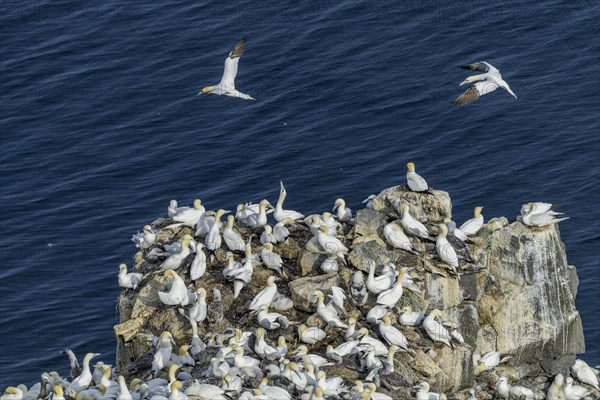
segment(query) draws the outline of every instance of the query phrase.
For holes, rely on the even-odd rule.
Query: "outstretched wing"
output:
[[[225,61],[224,68],[224,72],[220,84],[221,86],[225,86],[227,90],[235,89],[235,79],[237,74],[238,68],[239,59],[243,53],[245,48],[246,41],[245,37],[238,42]]]
[[[482,82],[478,82],[458,97],[452,104],[455,105],[460,106],[468,104],[478,99],[482,96],[491,92],[492,92],[498,88],[498,85],[493,82],[489,81],[484,81]]]
[[[481,61],[474,63],[463,66],[461,68],[469,70],[499,74],[500,74],[500,71],[492,65],[484,61]]]

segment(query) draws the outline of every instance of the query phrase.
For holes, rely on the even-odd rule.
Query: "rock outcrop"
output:
[[[307,228],[299,224],[292,226],[288,243],[275,246],[275,251],[282,255],[288,279],[277,283],[279,293],[292,299],[296,307],[281,312],[291,321],[323,326],[328,333],[326,340],[310,351],[324,353],[326,344],[339,345],[340,330],[325,326],[314,314],[316,308],[308,299],[314,289],[326,291],[335,284],[346,290],[355,271],[367,272],[369,258],[379,265],[393,263],[398,267],[409,267],[411,276],[420,284],[420,292],[406,290],[395,308],[409,306],[424,313],[440,308],[443,320],[453,323],[466,341],[454,349],[432,342],[421,327],[400,327],[415,353],[396,353],[396,371],[406,381],[402,388],[389,394],[395,398],[408,398],[412,386],[422,380],[430,382],[432,390],[455,394],[456,398],[466,398],[465,388],[476,387],[482,400],[497,380],[494,371],[475,376],[472,359],[474,352],[498,351],[513,358],[496,368],[506,376],[521,379],[531,378],[532,384],[540,388],[548,383],[534,378],[566,371],[577,355],[585,351],[582,324],[575,305],[578,281],[575,267],[568,265],[557,224],[541,228],[531,228],[518,221],[509,224],[506,218],[493,218],[468,243],[475,263],[462,263],[458,277],[437,257],[434,242],[411,238],[416,254],[394,249],[383,240],[383,225],[400,218],[400,204],[408,204],[412,215],[427,226],[432,235],[437,233],[437,225],[452,215],[452,204],[447,192],[413,193],[399,186],[383,190],[373,201],[373,208],[358,211],[354,223],[344,228],[345,243],[351,250],[347,257],[348,265],[340,263],[338,273],[322,274],[319,267],[325,255],[309,252],[304,246],[313,236]],[[156,260],[148,259],[148,251],[136,253],[133,270],[146,274],[138,290],[124,290],[119,297],[120,324],[114,327],[119,342],[117,364],[124,375],[148,377],[151,339],[167,329],[171,332],[177,344],[190,343],[191,331],[189,321],[174,307],[164,306],[157,297],[158,290],[164,290],[165,282]],[[205,322],[200,326],[201,334],[225,333],[230,326],[252,331],[258,326],[255,318],[247,312],[250,301],[265,286],[266,278],[274,272],[256,264],[252,281],[234,302],[231,283],[224,279],[222,272],[225,261],[224,252],[218,249],[204,276],[195,282],[189,280],[190,257],[177,272],[191,288],[205,287],[210,304],[213,287],[219,288],[224,297],[225,319],[214,326]],[[348,301],[346,311],[369,328],[373,336],[377,336],[377,328],[364,322],[365,313],[375,304],[376,296],[371,294],[366,305],[359,307]],[[160,230],[159,243],[165,244],[177,241],[185,234],[194,234],[189,228]],[[351,368],[336,364],[335,373],[351,382],[364,376]],[[285,330],[269,333],[269,339],[275,342],[280,334],[291,343],[296,343],[296,329],[292,326]],[[252,254],[260,253],[259,232],[237,226],[244,239],[253,233]],[[152,224],[156,229],[167,226],[168,221],[158,220]]]

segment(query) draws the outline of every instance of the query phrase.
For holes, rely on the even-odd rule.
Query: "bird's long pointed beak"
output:
[[[335,204],[332,210],[333,211],[335,211],[338,206],[338,204]]]

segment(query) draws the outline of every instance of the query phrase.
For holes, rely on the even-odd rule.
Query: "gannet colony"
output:
[[[114,327],[117,343],[117,358],[114,364],[94,353],[84,355],[81,367],[75,354],[65,349],[71,368],[69,377],[46,371],[30,389],[23,385],[8,387],[1,399],[165,399],[244,400],[331,399],[593,399],[599,397],[598,371],[575,357],[585,351],[581,321],[574,303],[578,281],[575,268],[568,264],[557,223],[568,218],[547,203],[533,202],[523,205],[515,222],[502,217],[485,220],[481,206],[474,207],[474,217],[459,226],[452,220],[450,196],[444,191],[432,189],[408,162],[406,182],[366,198],[366,208],[353,212],[340,197],[333,202],[333,211],[310,215],[283,208],[287,193],[282,182],[275,208],[267,198],[254,203],[239,203],[235,212],[207,210],[199,198],[190,208],[171,200],[166,216],[157,219],[131,238],[139,250],[134,256],[132,270],[122,263],[118,271],[120,323]]]

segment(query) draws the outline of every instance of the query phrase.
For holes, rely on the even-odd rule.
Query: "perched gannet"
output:
[[[228,400],[231,398],[225,394],[225,391],[217,386],[209,384],[200,384],[197,380],[193,380],[195,381],[186,389],[184,393],[188,396],[198,400]]]
[[[561,214],[559,214],[552,211],[548,211],[540,212],[537,203],[528,203],[527,207],[528,211],[522,218],[523,223],[528,226],[533,226],[540,227],[549,225],[563,221],[571,217],[556,217]],[[542,210],[546,209],[545,205],[540,207]]]
[[[455,222],[449,218],[445,218],[443,223],[447,226],[447,231],[446,238],[457,254],[458,257],[468,262],[473,262],[470,252],[469,248],[464,241],[467,240],[467,236],[461,232],[463,239],[457,236],[456,234],[458,231]]]
[[[288,346],[285,339],[285,336],[279,336],[278,339],[278,343],[276,347],[280,354],[283,359],[287,354],[288,352]]]
[[[200,199],[195,199],[193,203],[193,208],[185,207],[183,208],[171,217],[175,221],[191,227],[196,225],[202,215],[206,210],[202,205]]]
[[[202,352],[206,350],[206,345],[199,336],[198,331],[198,323],[194,320],[190,319],[190,323],[192,327],[192,337],[191,342],[190,353],[193,357]]]
[[[291,394],[286,390],[280,387],[276,386],[272,386],[268,385],[268,378],[263,378],[258,386],[258,388],[263,395],[265,396],[264,399],[275,400],[291,400],[292,398]],[[255,397],[256,399],[260,399],[260,397]]]
[[[429,314],[423,321],[422,325],[430,338],[435,342],[440,342],[452,348],[454,348],[451,342],[452,337],[447,329],[441,324],[436,321],[434,317],[441,316],[441,311],[434,308]]]
[[[413,311],[410,306],[405,306],[400,312],[399,319],[399,323],[403,325],[415,326],[421,323],[425,317],[423,314],[417,311]]]
[[[487,352],[481,355],[477,352],[473,353],[474,373],[478,375],[483,372],[492,369],[501,363],[505,362],[511,358],[510,356],[506,356],[501,358],[500,352],[494,351],[490,351],[492,352]]]
[[[191,253],[190,248],[190,244],[193,239],[190,235],[185,235],[182,240],[181,243],[180,251],[176,253],[171,255],[161,264],[160,269],[164,270],[171,269],[176,269],[180,267],[182,263]]]
[[[54,385],[52,389],[53,391],[52,400],[65,400],[63,388],[61,386],[57,385]]]
[[[272,330],[281,327],[285,329],[289,326],[289,322],[288,318],[281,314],[268,311],[268,306],[264,305],[259,308],[257,315],[257,320],[260,326],[266,329]]]
[[[555,377],[553,382],[548,389],[546,396],[547,399],[564,400],[565,396],[563,391],[564,381],[564,377],[561,373],[555,376]]]
[[[407,184],[410,190],[416,192],[424,192],[428,190],[428,185],[424,178],[415,172],[415,167],[414,163],[410,162],[407,165],[407,175],[406,173]]]
[[[357,331],[356,333],[357,318],[351,317],[348,320],[348,327],[343,337],[347,340],[352,340],[359,336]]]
[[[232,97],[237,97],[246,100],[256,100],[249,95],[238,91],[235,87],[235,79],[237,75],[239,60],[245,50],[246,39],[242,38],[236,45],[232,51],[229,54],[225,61],[224,71],[221,80],[217,85],[204,87],[197,95],[206,94],[224,95]]]
[[[152,368],[155,377],[164,367],[166,367],[171,358],[172,347],[175,343],[172,336],[170,332],[164,330],[160,337],[159,346],[155,353],[153,357]]]
[[[342,363],[344,357],[352,353],[354,349],[358,346],[360,340],[349,340],[351,341],[344,342],[339,345],[335,348],[331,345],[327,346],[326,356],[330,359],[338,363]]]
[[[498,380],[496,384],[496,392],[500,398],[505,399],[509,399],[510,395],[510,390],[512,386],[507,382],[507,378],[503,376],[501,376]]]
[[[178,202],[174,199],[170,201],[169,206],[167,209],[168,215],[169,219],[170,218],[186,209],[187,209],[191,208],[186,206],[178,207]]]
[[[405,204],[401,204],[400,206],[401,214],[402,212],[401,224],[404,229],[413,235],[421,238],[428,239],[432,239],[426,227],[420,222],[413,218],[410,214],[409,209],[409,205]]]
[[[24,393],[22,389],[18,387],[8,386],[5,390],[4,394],[0,397],[0,400],[22,400],[24,396]]]
[[[589,390],[584,387],[576,385],[573,385],[574,381],[570,376],[566,376],[566,384],[563,389],[563,393],[564,393],[566,400],[579,400],[586,396],[590,394]],[[526,398],[529,399],[529,397]]]
[[[243,251],[245,247],[245,243],[240,234],[233,229],[234,222],[235,218],[232,214],[227,217],[227,223],[226,227],[223,232],[223,238],[227,246],[230,251]]]
[[[286,276],[283,270],[283,262],[280,255],[274,252],[273,251],[273,243],[265,243],[261,251],[261,258],[264,265],[268,268],[278,273],[282,276]]]
[[[219,225],[221,217],[225,214],[230,212],[219,208],[215,215],[214,221],[207,235],[206,234],[205,242],[206,246],[209,250],[214,251],[221,247],[222,239],[219,230]]]
[[[260,360],[254,358],[249,356],[245,356],[243,347],[235,346],[234,349],[235,353],[234,360],[234,366],[237,368],[244,368],[248,367],[252,368],[253,367],[258,368],[260,365]]]
[[[316,311],[320,318],[327,324],[335,327],[342,328],[347,328],[348,326],[342,322],[339,318],[337,310],[332,301],[325,306],[324,301],[325,295],[319,290],[315,290],[312,294],[309,299],[313,303],[317,302],[317,307]]]
[[[267,343],[265,339],[266,333],[265,329],[261,327],[256,329],[254,336],[254,344],[251,349],[263,360],[275,361],[281,358],[278,350],[273,346]]]
[[[342,390],[342,386],[343,380],[341,377],[337,377],[327,378],[325,371],[318,371],[316,375],[317,380],[317,384],[316,388],[324,390],[320,395],[326,397],[338,396]],[[316,395],[319,396],[319,391],[316,391]],[[314,398],[318,400],[318,396]]]
[[[215,219],[214,217],[215,213],[212,211],[207,211],[201,215],[200,219],[196,225],[196,230],[195,235],[196,237],[205,238],[213,224]],[[218,221],[220,230],[223,226],[222,221]]]
[[[520,212],[521,215],[524,216],[530,212],[532,207],[536,207],[535,208],[536,213],[546,213],[552,215],[563,215],[564,213],[553,211],[554,204],[550,203],[538,202],[530,202],[522,205]]]
[[[364,348],[373,347],[375,356],[383,356],[388,354],[388,349],[383,342],[369,335],[369,330],[363,327],[358,330],[360,339],[358,347]]]
[[[482,206],[478,206],[474,208],[474,217],[468,220],[461,225],[460,230],[463,233],[468,236],[475,235],[482,227],[484,222],[484,218],[481,212],[483,208]]]
[[[573,375],[580,381],[593,387],[597,390],[600,390],[599,384],[598,377],[592,368],[583,360],[577,359],[574,364],[571,368]]]
[[[224,308],[223,304],[220,290],[217,288],[213,288],[213,298],[211,302],[207,308],[207,317],[208,321],[212,324],[220,322],[223,318]]]
[[[533,400],[534,398],[534,393],[531,389],[523,387],[524,386],[512,386],[509,391],[509,392],[512,397],[512,398],[521,400],[524,399],[529,400]]]
[[[196,243],[195,255],[190,267],[190,280],[194,281],[202,277],[206,271],[207,265],[207,260],[206,255],[203,250],[204,245],[201,243]]]
[[[389,316],[384,316],[379,323],[378,326],[381,336],[388,344],[397,346],[401,349],[405,351],[410,351],[406,337],[398,329],[391,325],[391,320]]]
[[[139,249],[147,249],[152,246],[155,242],[156,238],[156,234],[155,233],[150,225],[145,225],[143,228],[143,232],[139,232],[133,235],[131,239],[136,245]]]
[[[248,215],[245,219],[241,221],[246,225],[252,227],[264,227],[267,223],[267,213],[266,208],[270,204],[265,198],[258,203],[259,209],[258,213],[252,213]]]
[[[469,396],[470,397],[466,400],[478,400],[475,394],[475,390],[471,388],[468,390]]]
[[[184,306],[188,304],[190,299],[188,294],[188,290],[182,278],[172,269],[169,269],[164,272],[163,276],[172,278],[171,286],[168,292],[163,292],[159,291],[158,294],[159,297],[162,302],[167,305],[180,305]]]
[[[118,379],[119,389],[119,393],[117,397],[115,398],[118,400],[133,400],[133,397],[126,383],[125,378],[121,375],[119,375],[117,379]]]
[[[445,224],[439,224],[439,231],[438,235],[436,239],[436,250],[438,255],[441,260],[451,266],[454,273],[458,275],[459,260],[456,251],[448,241],[446,237],[447,232],[447,228]]]
[[[267,286],[258,293],[254,298],[249,306],[249,310],[259,310],[263,306],[269,306],[273,300],[277,292],[277,286],[274,282],[280,279],[275,276],[269,276],[267,280]]]
[[[321,329],[317,327],[310,327],[310,328],[303,324],[298,327],[298,331],[299,339],[303,342],[309,344],[314,344],[322,340],[326,337],[326,333]]]
[[[92,359],[101,354],[97,353],[87,353],[83,360],[83,365],[82,369],[81,374],[68,385],[69,388],[75,392],[79,392],[87,388],[90,384],[92,380],[92,375],[89,364]]]
[[[126,264],[122,263],[119,266],[119,271],[118,278],[119,286],[123,288],[129,288],[135,290],[141,281],[143,277],[143,273],[133,273],[135,272],[129,273],[127,271],[128,269]]]
[[[222,378],[222,381],[221,388],[227,392],[230,393],[240,393],[242,389],[243,385],[242,379],[238,376],[232,377],[231,375],[227,374]]]
[[[300,361],[307,362],[307,361],[311,364],[316,368],[320,368],[327,365],[332,365],[327,360],[327,359],[321,356],[314,354],[308,354],[308,348],[304,345],[299,345],[293,353],[295,356],[296,363]]]
[[[383,316],[387,315],[388,311],[388,309],[387,308],[380,305],[376,305],[368,311],[366,318],[367,322],[371,323],[372,324],[378,324],[380,320]]]
[[[371,293],[378,294],[384,291],[389,289],[395,281],[394,277],[391,277],[387,275],[383,275],[376,277],[375,276],[376,263],[372,260],[368,258],[369,267],[369,271],[368,276],[366,282],[366,287]]]
[[[352,279],[350,283],[349,288],[350,295],[354,303],[359,306],[363,306],[366,302],[368,298],[368,292],[366,284],[365,284],[363,275],[361,271],[356,271],[353,275]]]
[[[484,73],[467,77],[460,85],[468,83],[477,82],[457,98],[452,104],[460,106],[468,104],[476,100],[480,97],[494,91],[499,87],[504,89],[510,93],[516,99],[517,97],[506,82],[502,78],[500,71],[484,60],[461,67],[464,69],[482,72]]]
[[[408,251],[413,253],[412,245],[410,241],[406,235],[405,235],[400,226],[395,223],[387,223],[384,228],[383,233],[386,240],[392,247]]]
[[[234,261],[233,254],[227,251],[226,256],[228,260],[228,266],[224,269],[223,273],[226,279],[233,280],[234,290],[234,300],[238,297],[243,287],[250,283],[253,273],[253,266],[252,261],[253,259],[251,251],[250,238],[246,245],[245,252],[246,257],[243,265]]]
[[[273,215],[276,220],[280,222],[288,218],[294,220],[303,219],[304,215],[296,211],[290,210],[283,210],[283,203],[287,194],[282,181],[280,181],[280,194]]]
[[[207,293],[204,288],[200,287],[201,288],[196,289],[196,300],[191,307],[188,312],[189,318],[194,321],[200,323],[206,319],[207,315],[207,304],[206,299]]]
[[[77,359],[75,355],[72,350],[68,349],[66,349],[60,352],[63,354],[68,357],[70,364],[70,375],[71,379],[76,379],[81,373],[81,368]]]
[[[323,225],[319,228],[319,232],[317,235],[317,240],[320,246],[324,249],[326,253],[331,255],[335,255],[344,261],[344,256],[348,253],[348,249],[340,240],[333,236],[329,236],[329,226]]]
[[[335,212],[337,207],[337,217],[340,222],[349,222],[352,218],[352,212],[350,208],[346,207],[345,201],[341,198],[336,199],[333,209],[331,210]]]
[[[407,269],[406,267],[402,267],[397,275],[395,284],[390,288],[384,291],[379,294],[377,299],[377,303],[385,307],[394,307],[403,294],[403,290],[402,281],[405,273]]]
[[[328,255],[326,259],[324,260],[323,261],[319,267],[323,273],[327,274],[331,273],[335,273],[339,271],[339,266],[337,260],[337,256],[335,255]]]
[[[273,233],[273,228],[269,225],[268,224],[263,227],[264,231],[261,235],[260,240],[261,244],[272,243],[277,243],[277,240]]]
[[[414,388],[419,389],[416,394],[415,400],[445,400],[446,398],[445,394],[441,394],[435,393],[430,392],[430,386],[428,382],[424,381],[418,385]]]
[[[346,294],[343,289],[337,286],[331,286],[331,291],[332,293],[327,296],[331,300],[330,304],[331,303],[338,313],[339,313],[346,318],[349,317],[344,307],[344,302],[347,298]]]
[[[373,209],[373,198],[374,200],[377,196],[373,194],[370,194],[366,199],[362,201],[363,204],[366,203],[365,208],[369,209]]]
[[[285,242],[290,234],[289,230],[287,229],[286,225],[291,225],[295,223],[295,221],[294,220],[290,218],[286,218],[275,225],[272,230],[274,236],[277,242]]]

